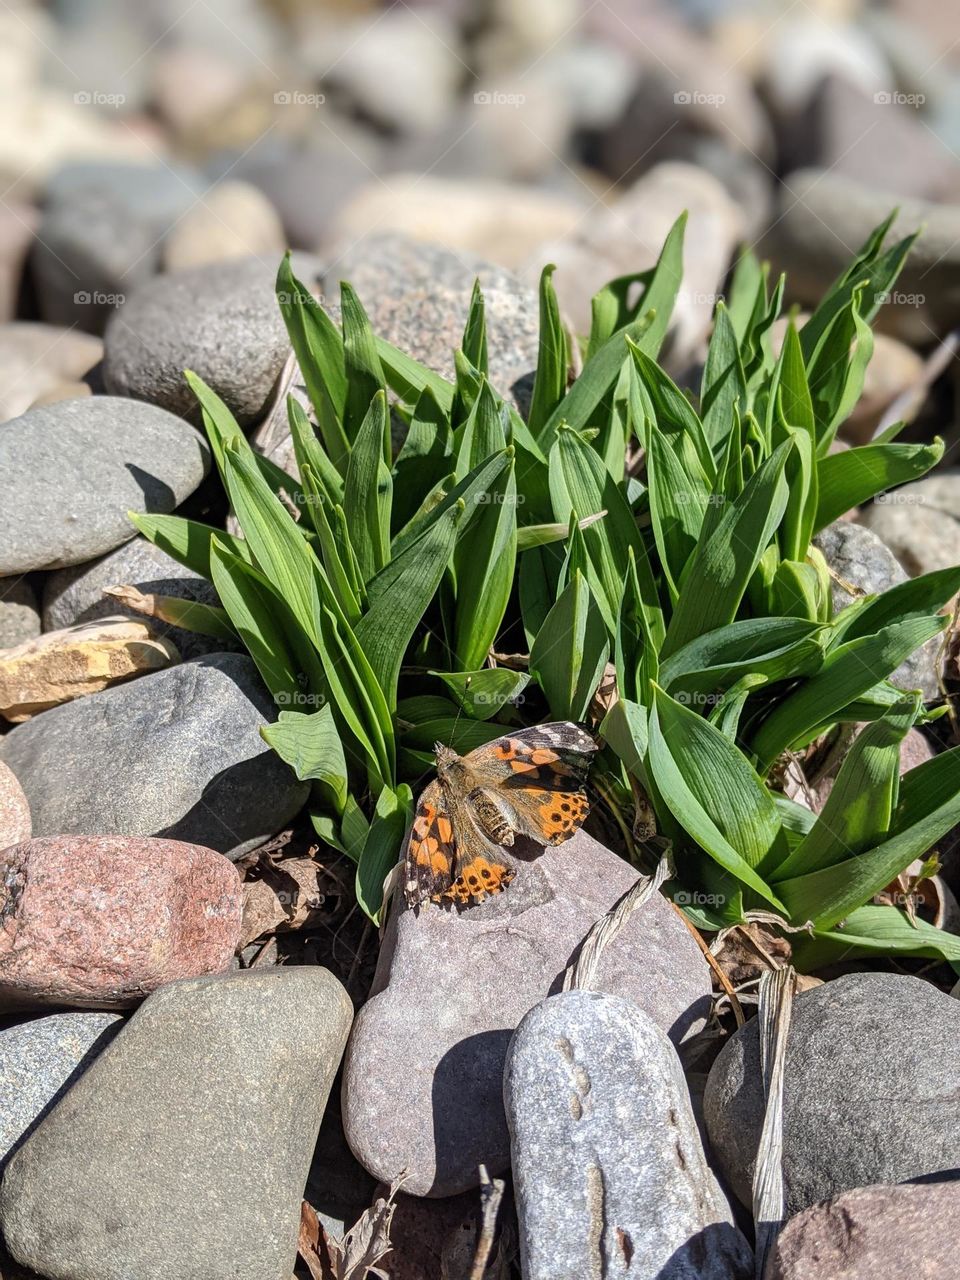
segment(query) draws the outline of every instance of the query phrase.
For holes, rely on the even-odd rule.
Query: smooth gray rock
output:
[[[198,199],[205,181],[192,171],[165,164],[154,166],[105,162],[83,162],[64,166],[49,182],[45,210],[31,255],[42,317],[48,323],[74,326],[91,333],[102,333],[109,318],[137,285],[159,270],[162,237],[175,220]]]
[[[223,652],[189,662],[54,708],[14,728],[0,743],[0,758],[15,772],[30,802],[34,837],[59,834],[155,835],[201,845],[237,858],[281,829],[300,810],[309,790],[260,738],[259,727],[276,717],[276,710],[249,656]]]
[[[176,597],[216,606],[220,601],[211,583],[193,573],[145,538],[138,536],[96,561],[51,573],[45,580],[43,594],[43,627],[48,631],[119,614],[142,618],[141,614],[123,608],[118,601],[103,594],[103,588],[130,584],[143,592]],[[152,619],[151,626],[159,633],[173,642],[184,659],[229,649],[224,641],[190,632]]]
[[[509,1141],[502,1097],[503,1064],[511,1034],[529,1008],[562,986],[563,973],[592,925],[636,882],[635,870],[582,831],[560,848],[547,849],[527,863],[507,891],[458,915],[434,906],[394,910],[382,945],[372,995],[358,1015],[346,1060],[342,1103],[345,1133],[355,1155],[374,1177],[388,1182],[406,1168],[406,1190],[413,1195],[449,1196],[476,1186],[480,1161],[495,1175],[509,1164]],[[632,999],[677,1043],[700,1027],[709,1007],[710,971],[682,922],[663,898],[656,894],[631,920],[601,960],[598,984],[603,990]]]
[[[734,1224],[730,1207],[706,1161],[679,1058],[669,1039],[655,1022],[628,1000],[591,991],[569,991],[537,1004],[523,1019],[510,1042],[504,1072],[504,1100],[510,1133],[513,1180],[519,1221],[522,1268],[525,1280],[566,1280],[573,1276],[652,1277],[668,1280],[749,1280],[753,1272],[752,1252]]]
[[[18,483],[7,485],[0,511],[0,575],[12,575],[35,569],[59,568],[90,560],[129,540],[137,533],[128,516],[128,511],[169,513],[197,488],[209,467],[209,449],[196,430],[157,407],[107,395],[59,402],[36,408],[0,426],[0,476],[17,477]]]
[[[960,1167],[960,1003],[921,979],[894,973],[856,973],[840,977],[799,995],[795,1000],[787,1048],[784,1108],[783,1170],[788,1215],[857,1186],[899,1182]],[[751,1020],[726,1043],[710,1070],[703,1105],[711,1146],[732,1189],[744,1204],[750,1205],[752,1174],[764,1113],[757,1019]]]
[[[874,531],[859,523],[838,520],[818,533],[812,541],[822,552],[830,568],[843,580],[866,594],[879,593],[908,580],[909,575],[890,549]],[[926,701],[938,700],[941,696],[937,674],[937,664],[941,641],[940,637],[934,637],[901,664],[889,678],[897,687],[906,690],[921,689]],[[836,613],[857,598],[833,578],[832,583],[833,608]]]
[[[13,647],[38,636],[42,630],[38,603],[35,591],[27,578],[19,576],[0,578],[0,649]]]
[[[320,967],[292,967],[177,981],[152,994],[117,1037],[10,1160],[0,1191],[0,1222],[8,1249],[18,1261],[56,1280],[289,1280],[294,1264],[302,1194],[323,1111],[350,1026],[353,1006],[338,980]]]
[[[960,565],[960,469],[940,471],[879,497],[862,513],[861,522],[883,540],[906,570],[913,576]]]
[[[76,1011],[20,1020],[0,1026],[0,1170],[28,1135],[113,1038],[123,1021],[120,1015],[104,1012]]]
[[[276,263],[249,257],[211,264],[157,277],[136,290],[110,322],[105,335],[104,377],[108,391],[154,404],[198,421],[197,401],[184,378],[184,369],[192,369],[224,400],[242,426],[249,426],[260,417],[291,348],[275,294]],[[321,272],[317,259],[296,255],[293,269],[304,284],[311,288]]]
[[[491,385],[503,396],[524,408],[529,402],[538,355],[539,307],[537,292],[523,284],[510,272],[465,252],[453,253],[439,245],[420,243],[400,234],[367,235],[353,248],[347,250],[324,280],[324,295],[339,302],[338,281],[351,282],[368,314],[375,334],[401,347],[406,353],[448,379],[454,378],[453,352],[460,347],[475,277],[479,279],[485,296]]]

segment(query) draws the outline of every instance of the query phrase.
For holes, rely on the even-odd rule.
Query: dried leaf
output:
[[[388,1274],[376,1265],[392,1250],[390,1230],[395,1208],[395,1197],[405,1178],[405,1174],[392,1182],[387,1197],[378,1197],[340,1241],[334,1240],[318,1221],[315,1244],[310,1238],[306,1242],[313,1252],[316,1265],[322,1269],[315,1270],[307,1257],[313,1280],[367,1280],[368,1276],[380,1280],[389,1280]],[[303,1217],[301,1223],[301,1241],[304,1241]],[[329,1270],[323,1270],[328,1264],[323,1254],[329,1258]]]
[[[244,886],[245,894],[241,948],[264,934],[280,929],[298,929],[310,920],[324,903],[327,894],[320,888],[320,880],[326,873],[324,866],[309,855],[276,859],[261,859],[258,868],[261,879],[247,881]]]
[[[239,945],[240,951],[263,934],[269,933],[286,919],[286,912],[275,891],[264,880],[245,883],[243,887],[244,896],[241,933]]]

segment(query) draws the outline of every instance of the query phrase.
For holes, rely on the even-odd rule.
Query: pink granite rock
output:
[[[134,1005],[152,990],[174,980],[222,971],[229,966],[240,935],[242,892],[238,871],[226,857],[209,849],[177,841],[136,837],[63,835],[18,843],[0,853],[0,1010],[50,1006],[113,1008]]]
[[[0,849],[29,840],[32,832],[31,817],[28,800],[15,774],[6,764],[0,761]]]

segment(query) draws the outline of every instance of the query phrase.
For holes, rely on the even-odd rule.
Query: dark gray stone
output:
[[[165,165],[150,166],[105,162],[84,162],[65,166],[52,177],[47,192],[47,203],[31,256],[42,318],[50,323],[74,326],[91,333],[102,333],[108,319],[136,286],[159,270],[162,237],[175,220],[199,198],[204,181],[191,171]]]
[[[154,993],[9,1162],[0,1191],[0,1219],[7,1247],[18,1261],[55,1280],[287,1280],[294,1266],[302,1193],[327,1096],[343,1050],[353,1006],[339,982],[322,967],[293,967],[174,982]]]
[[[913,576],[960,565],[960,470],[939,470],[920,480],[879,496],[862,514],[862,522],[886,544],[906,570]]]
[[[788,1215],[855,1187],[904,1181],[960,1167],[960,1003],[919,978],[891,973],[855,973],[838,978],[799,995],[795,1000],[787,1048],[784,1105],[783,1171]],[[727,1042],[710,1070],[703,1103],[711,1146],[732,1189],[744,1204],[750,1205],[753,1170],[764,1113],[757,1019],[751,1020]]]
[[[370,317],[373,331],[447,379],[454,378],[453,354],[461,343],[475,277],[479,278],[486,302],[490,381],[497,391],[523,408],[529,403],[538,351],[539,307],[537,292],[521,283],[511,272],[466,253],[453,253],[438,245],[420,243],[399,234],[368,235],[354,248],[346,252],[324,279],[324,295],[339,302],[338,282],[344,280],[352,284]]]
[[[39,635],[41,629],[39,608],[36,594],[29,580],[21,576],[0,578],[0,649],[13,647]]]
[[[47,1113],[87,1068],[118,1031],[123,1019],[118,1014],[78,1011],[8,1022],[0,1028],[0,1169]]]
[[[494,1174],[508,1167],[510,1147],[502,1095],[503,1064],[511,1034],[529,1008],[562,986],[563,975],[591,926],[636,882],[636,872],[623,860],[582,831],[560,848],[547,849],[521,867],[516,880],[505,892],[457,915],[428,904],[418,911],[395,909],[380,952],[373,994],[358,1015],[346,1061],[342,1102],[345,1133],[355,1155],[374,1177],[388,1182],[406,1168],[405,1190],[414,1195],[449,1196],[476,1186],[480,1161]],[[704,959],[678,916],[660,895],[655,895],[631,920],[601,960],[598,983],[603,990],[634,1000],[676,1044],[701,1026],[709,1006],[710,978]]]
[[[569,991],[537,1004],[523,1019],[510,1042],[504,1072],[504,1099],[510,1133],[513,1181],[519,1219],[521,1260],[524,1280],[562,1280],[596,1275],[615,1280],[637,1275],[667,1280],[747,1280],[753,1275],[752,1252],[734,1224],[731,1209],[706,1161],[679,1058],[669,1039],[655,1022],[628,1000],[591,991]]]
[[[110,392],[146,401],[198,421],[197,402],[184,377],[184,369],[192,369],[224,400],[242,426],[249,426],[260,417],[291,348],[275,294],[276,263],[265,263],[256,258],[242,258],[198,267],[154,278],[135,291],[112,319],[105,334],[104,377]],[[297,255],[293,270],[309,289],[321,272],[317,259]]]
[[[880,593],[907,580],[910,576],[884,542],[870,529],[861,524],[843,520],[838,520],[818,533],[813,541],[823,554],[828,565],[840,579],[866,594]],[[941,644],[940,637],[934,637],[901,664],[889,678],[894,685],[904,690],[921,689],[926,701],[938,700],[941,696],[937,674],[938,656]],[[837,612],[858,598],[834,578],[832,582],[832,608]]]
[[[0,474],[9,478],[0,510],[0,574],[12,575],[35,569],[65,567],[92,559],[131,539],[136,533],[128,511],[169,513],[198,487],[209,466],[209,449],[201,437],[187,424],[157,407],[114,397],[100,396],[58,402],[31,410],[0,426]]]
[[[57,707],[14,728],[0,743],[0,758],[15,772],[30,802],[34,837],[58,834],[156,835],[205,846],[236,858],[274,834],[298,812],[309,791],[259,736],[260,726],[275,718],[276,710],[249,656],[223,653],[195,660]]]
[[[120,614],[143,618],[141,614],[123,608],[118,601],[103,594],[103,588],[130,584],[143,592],[176,597],[215,606],[219,604],[219,599],[211,583],[196,575],[143,537],[135,538],[96,561],[54,572],[45,579],[43,595],[43,629],[49,631]],[[173,642],[184,660],[229,648],[224,641],[193,633],[152,619],[151,626],[160,634]]]

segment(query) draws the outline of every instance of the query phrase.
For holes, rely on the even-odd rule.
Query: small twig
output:
[[[688,929],[717,978],[717,979],[730,1001],[738,1027],[743,1026],[746,1020],[741,1005],[734,988],[729,979],[703,939],[699,931],[676,903],[669,899],[668,901]]]
[[[479,1164],[481,1203],[481,1223],[474,1258],[467,1280],[482,1280],[487,1267],[494,1243],[498,1215],[505,1191],[505,1182],[501,1179],[490,1179],[485,1164]]]
[[[795,972],[790,965],[782,969],[764,972],[760,982],[759,1023],[761,1069],[766,1105],[753,1181],[753,1211],[756,1233],[756,1280],[763,1276],[767,1255],[781,1228],[786,1216],[782,1163],[783,1147],[783,1097],[787,1043],[795,984]]]

